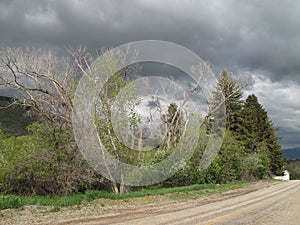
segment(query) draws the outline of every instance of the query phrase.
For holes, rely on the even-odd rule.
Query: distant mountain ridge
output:
[[[33,119],[26,116],[26,112],[27,112],[26,108],[21,106],[13,106],[7,107],[14,99],[8,97],[2,96],[0,96],[0,128],[3,130],[5,134],[15,136],[25,135],[28,133],[26,127],[34,121]]]
[[[299,158],[300,160],[300,147],[295,147],[297,148],[292,148],[284,150],[284,158]]]

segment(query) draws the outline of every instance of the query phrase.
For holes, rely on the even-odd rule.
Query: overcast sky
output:
[[[294,0],[254,0],[248,1],[234,0],[111,0],[42,0],[0,0],[0,46],[33,46],[60,50],[66,45],[84,45],[90,48],[113,47],[129,42],[141,40],[154,39],[174,42],[190,49],[202,58],[212,63],[216,72],[225,68],[234,73],[242,74],[254,80],[254,84],[245,94],[255,93],[260,101],[268,112],[271,119],[280,129],[279,135],[283,135],[282,143],[285,148],[289,147],[300,146],[300,29],[300,1]]]

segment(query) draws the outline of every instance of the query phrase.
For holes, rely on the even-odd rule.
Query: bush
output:
[[[6,138],[1,131],[0,136],[0,155],[3,159],[0,163],[0,190],[5,193],[11,193],[25,195],[64,195],[86,190],[94,187],[101,178],[96,175],[83,159],[80,153],[76,149],[72,137],[72,133],[66,130],[57,130],[56,124],[44,123],[35,123],[29,127],[30,131],[34,134],[25,136]]]
[[[244,169],[244,173],[242,179],[247,181],[263,179],[270,177],[269,159],[264,151],[257,151],[259,152],[249,154],[244,158],[243,163],[245,168]]]
[[[225,183],[240,180],[242,176],[245,169],[243,162],[243,160],[246,154],[245,149],[240,141],[236,140],[236,138],[232,135],[230,131],[226,131],[226,135],[224,139],[219,153],[215,159],[209,167],[206,172],[206,183]]]
[[[300,178],[300,159],[292,159],[287,162],[286,170],[287,169],[290,173],[290,178],[294,180],[299,180]]]

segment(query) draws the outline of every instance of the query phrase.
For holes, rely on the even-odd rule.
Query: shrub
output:
[[[5,138],[2,132],[0,135],[0,155],[3,159],[0,163],[0,191],[7,193],[12,193],[24,195],[62,195],[74,193],[91,188],[101,179],[87,164],[83,159],[80,153],[74,147],[72,139],[72,133],[66,130],[57,130],[56,124],[44,123],[35,123],[29,127],[32,135]]]

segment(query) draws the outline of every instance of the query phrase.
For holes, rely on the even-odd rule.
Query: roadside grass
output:
[[[39,196],[27,197],[12,195],[6,195],[0,196],[0,210],[12,208],[20,208],[26,205],[45,206],[53,206],[53,212],[59,211],[61,207],[65,207],[69,206],[80,205],[86,202],[90,202],[94,200],[102,198],[103,199],[119,200],[126,199],[138,198],[148,196],[155,196],[162,195],[167,196],[167,198],[171,200],[184,199],[195,198],[201,196],[214,194],[229,190],[232,190],[244,187],[249,183],[246,182],[234,182],[220,185],[214,184],[197,184],[189,186],[169,188],[151,189],[147,189],[147,188],[136,191],[134,191],[120,195],[111,192],[94,190],[88,190],[84,193],[80,193],[72,195],[66,196]]]

